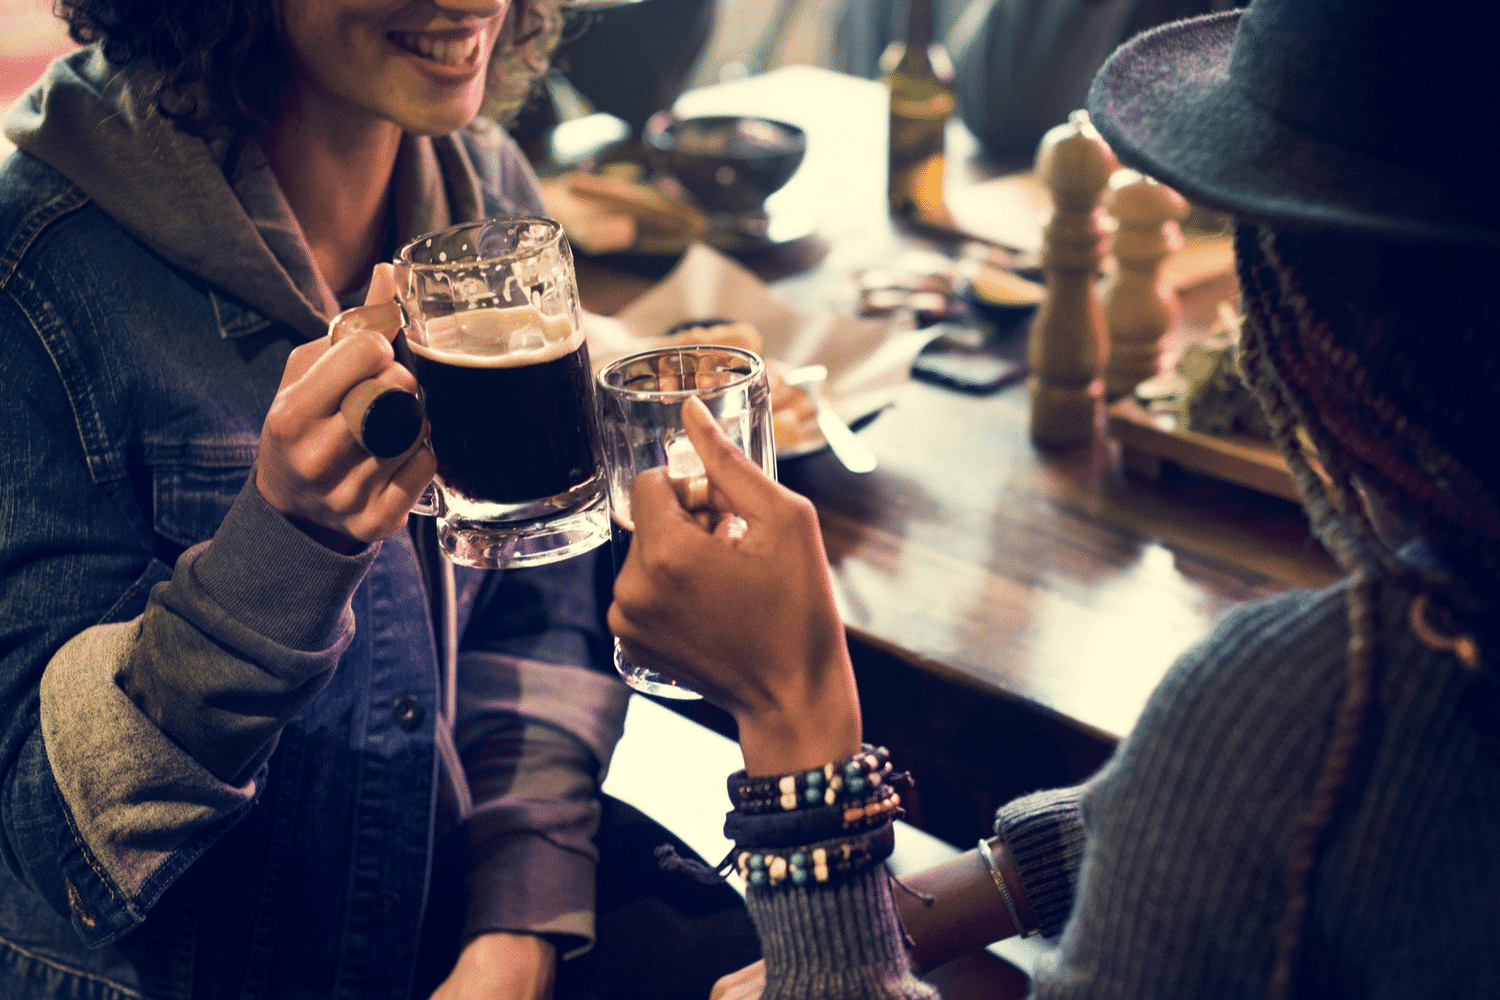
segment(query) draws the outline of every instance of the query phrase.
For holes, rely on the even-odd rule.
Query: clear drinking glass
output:
[[[571,251],[559,224],[544,218],[499,218],[458,225],[419,238],[399,250],[395,265],[399,299],[406,312],[404,358],[420,383],[438,469],[434,485],[416,511],[439,517],[442,549],[456,564],[492,568],[548,564],[586,552],[609,540],[608,502],[591,365],[580,319],[580,307]]]
[[[751,352],[727,347],[702,345],[650,350],[621,358],[602,368],[598,377],[613,532],[613,547],[616,571],[623,563],[633,530],[629,494],[636,475],[649,468],[667,465],[670,476],[680,481],[679,494],[685,497],[708,497],[703,467],[680,420],[682,403],[692,395],[702,399],[729,439],[773,478],[776,474],[776,457],[772,433],[769,384],[763,359]],[[628,663],[615,643],[615,665],[628,684],[645,693],[668,698],[696,698],[700,696],[667,676]]]

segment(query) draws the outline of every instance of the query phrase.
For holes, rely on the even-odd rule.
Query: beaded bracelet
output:
[[[749,886],[763,889],[825,883],[833,876],[852,873],[887,859],[894,850],[894,825],[886,824],[878,829],[852,838],[841,838],[798,847],[779,849],[744,848],[736,852],[735,865],[740,875]]]
[[[727,813],[723,831],[727,838],[736,842],[748,841],[771,846],[798,844],[870,828],[905,814],[901,809],[902,797],[897,781],[887,781],[876,787],[874,792],[862,798],[813,809],[795,810],[788,812],[746,813],[738,810]]]
[[[1021,919],[1015,901],[997,862],[987,839],[981,838],[978,842],[978,852],[986,863],[993,880],[999,891],[1017,932],[1022,937],[1030,937],[1038,933],[1038,928],[1026,926]]]
[[[779,776],[748,777],[743,770],[735,773],[728,778],[728,791],[735,808],[748,814],[775,810],[788,811],[833,805],[843,797],[856,797],[883,783],[891,774],[888,749],[864,744],[859,752],[844,760],[826,764],[821,768]]]

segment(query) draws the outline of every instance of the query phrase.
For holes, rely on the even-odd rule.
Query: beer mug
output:
[[[702,400],[728,438],[772,479],[776,478],[776,462],[767,371],[763,359],[752,352],[726,346],[694,345],[653,349],[623,357],[603,367],[598,376],[613,520],[613,555],[616,573],[623,565],[635,527],[630,508],[631,489],[637,475],[646,469],[664,466],[685,507],[697,514],[708,507],[709,486],[704,468],[681,422],[682,404],[693,395]],[[693,699],[701,696],[667,675],[630,663],[615,640],[614,664],[626,683],[638,691],[664,698]]]
[[[543,565],[575,556],[605,543],[610,537],[608,499],[591,365],[583,331],[572,255],[560,225],[550,219],[521,217],[463,223],[419,238],[399,249],[395,264],[398,299],[406,314],[400,351],[419,382],[438,470],[433,484],[413,512],[438,517],[441,548],[454,563],[489,568]]]

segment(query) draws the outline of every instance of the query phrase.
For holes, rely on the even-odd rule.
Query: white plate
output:
[[[824,391],[836,411],[847,423],[867,417],[890,405],[911,377],[911,364],[924,345],[937,335],[935,327],[916,331],[909,313],[866,319],[830,311],[806,314],[792,310],[776,298],[757,275],[720,252],[700,243],[693,245],[668,275],[615,316],[583,315],[591,356],[595,366],[640,349],[677,324],[712,317],[739,320],[753,325],[762,334],[765,356],[795,367],[819,362],[829,369]],[[795,458],[827,447],[814,419],[809,419],[810,429],[796,445],[777,449],[779,458]]]
[[[795,443],[785,446],[778,445],[776,449],[778,461],[792,460],[823,451],[829,446],[820,428],[815,413],[803,419],[799,427],[798,437]],[[836,412],[840,414],[847,423],[853,424],[873,419],[885,407],[881,405],[861,413],[851,413],[831,394],[824,392]]]
[[[809,416],[800,423],[797,442],[787,446],[777,445],[776,450],[778,461],[790,460],[819,452],[827,448],[827,442],[819,427],[815,416]]]

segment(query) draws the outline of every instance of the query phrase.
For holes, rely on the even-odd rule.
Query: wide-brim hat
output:
[[[1089,94],[1090,118],[1122,162],[1173,187],[1192,200],[1274,228],[1333,230],[1402,239],[1500,245],[1500,4],[1371,0],[1256,0],[1246,9],[1175,22],[1142,34],[1119,48],[1098,72]]]

